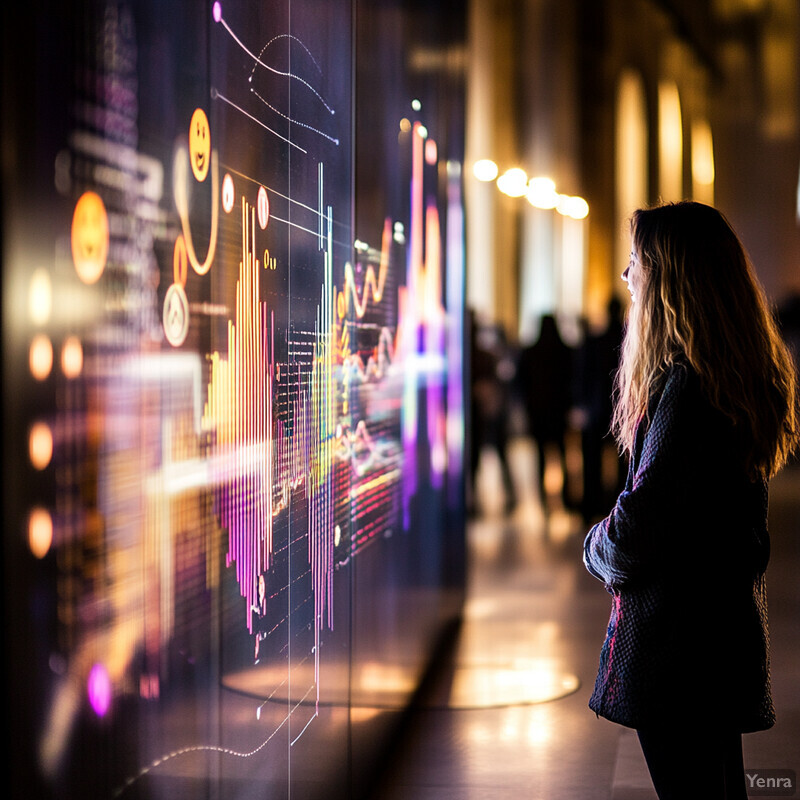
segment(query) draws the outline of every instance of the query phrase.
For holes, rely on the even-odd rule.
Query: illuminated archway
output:
[[[712,132],[709,123],[704,119],[698,119],[693,121],[691,128],[691,153],[692,193],[693,199],[710,205],[714,205],[715,162]]]
[[[629,249],[627,221],[634,210],[645,205],[648,200],[648,127],[646,101],[643,81],[640,74],[633,70],[626,70],[621,74],[618,86],[616,103],[615,166],[615,219],[617,238],[612,275],[616,275],[624,269]]]
[[[673,81],[663,80],[658,85],[659,199],[666,202],[684,199],[683,178],[683,140],[681,102],[677,86]]]

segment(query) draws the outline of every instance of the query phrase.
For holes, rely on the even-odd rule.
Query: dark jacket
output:
[[[704,398],[697,376],[685,366],[674,366],[667,374],[638,430],[625,487],[609,516],[591,529],[584,542],[584,561],[590,573],[603,582],[614,598],[590,709],[612,721],[635,728],[672,722],[680,725],[716,723],[742,732],[768,729],[774,722],[769,676],[769,645],[764,575],[769,557],[767,518],[768,489],[766,480],[750,481],[745,472],[736,428]]]

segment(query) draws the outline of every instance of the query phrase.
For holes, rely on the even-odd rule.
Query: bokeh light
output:
[[[498,189],[505,194],[511,197],[520,197],[526,194],[527,190],[528,178],[524,170],[520,168],[511,168],[501,175],[497,180]]]
[[[32,465],[38,470],[43,470],[48,466],[52,458],[53,452],[53,436],[50,428],[45,422],[37,422],[31,428],[29,435],[29,454]]]
[[[526,198],[534,207],[542,209],[554,209],[558,204],[559,198],[554,181],[546,177],[535,177],[530,180],[526,194]]]
[[[102,664],[95,664],[92,668],[88,677],[87,688],[89,700],[92,707],[95,712],[99,717],[103,717],[109,711],[111,700],[111,685],[109,676],[107,671]]]
[[[583,219],[588,216],[589,208],[587,201],[581,197],[576,196],[560,195],[557,207],[558,212],[565,216],[578,220]]]
[[[34,271],[29,288],[29,314],[31,322],[37,325],[44,325],[49,321],[52,309],[52,287],[49,273],[41,268]]]
[[[496,163],[490,159],[482,159],[475,162],[473,166],[473,174],[477,180],[484,182],[491,182],[495,180],[499,173],[499,169]]]
[[[83,365],[83,350],[80,340],[75,336],[70,336],[63,343],[61,355],[61,367],[63,372],[66,377],[71,379],[79,376],[82,371]]]
[[[40,508],[36,508],[31,511],[28,521],[28,540],[30,549],[34,556],[40,559],[45,557],[49,551],[51,547],[53,539],[53,524],[51,515],[46,509]]]
[[[435,140],[429,138],[426,140],[425,147],[425,160],[428,165],[436,165],[438,158],[438,149]]]
[[[29,366],[31,373],[35,379],[40,381],[44,380],[49,376],[52,369],[53,359],[53,351],[52,344],[48,336],[44,334],[37,334],[32,340],[29,351]]]

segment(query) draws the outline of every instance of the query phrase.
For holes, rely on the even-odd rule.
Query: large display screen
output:
[[[14,796],[66,798],[354,797],[362,788],[397,715],[416,690],[438,638],[459,612],[463,588],[463,220],[461,192],[464,10],[457,4],[332,0],[70,2],[3,10],[4,645]]]

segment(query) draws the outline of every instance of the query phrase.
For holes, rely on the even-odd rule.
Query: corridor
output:
[[[469,573],[463,625],[403,729],[392,760],[386,764],[376,800],[496,800],[500,798],[524,798],[532,800],[656,800],[635,733],[597,717],[587,708],[609,612],[609,598],[603,587],[585,571],[581,558],[584,527],[579,518],[557,510],[547,525],[538,500],[530,491],[531,444],[520,438],[513,442],[510,456],[520,489],[519,505],[510,516],[503,516],[501,503],[486,502],[468,527]],[[800,466],[785,469],[772,483],[770,505],[772,556],[767,575],[772,646],[772,682],[778,721],[772,730],[744,736],[745,768],[750,773],[771,769],[800,770],[800,590]],[[500,490],[499,473],[491,459],[482,459],[479,495],[496,499]]]

